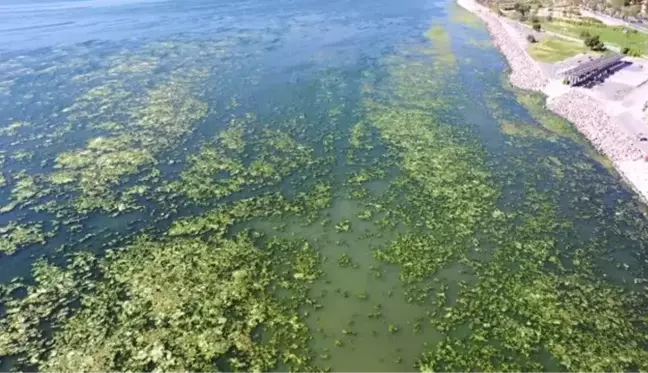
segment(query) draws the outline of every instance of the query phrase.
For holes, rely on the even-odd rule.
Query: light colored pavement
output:
[[[629,160],[615,163],[616,166],[620,173],[628,183],[642,198],[648,204],[648,163],[644,160]]]
[[[624,129],[635,141],[636,146],[644,152],[644,154],[648,154],[648,140],[640,140],[643,139],[648,139],[648,126],[640,120],[634,115],[627,111],[616,116],[616,118],[621,124]]]

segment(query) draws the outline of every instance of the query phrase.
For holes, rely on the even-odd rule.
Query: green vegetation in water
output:
[[[512,371],[555,369],[576,370],[622,370],[648,367],[648,354],[643,347],[645,323],[635,324],[646,295],[605,281],[601,278],[596,262],[603,247],[597,240],[578,242],[573,246],[559,238],[567,235],[572,226],[558,215],[554,198],[530,184],[524,186],[524,199],[514,212],[503,212],[497,204],[503,193],[486,164],[486,155],[471,143],[457,128],[444,125],[441,120],[415,106],[398,105],[398,97],[390,101],[373,101],[367,104],[368,114],[386,142],[398,150],[404,176],[396,183],[403,198],[393,212],[393,218],[415,229],[373,252],[378,259],[401,266],[400,278],[406,287],[406,297],[414,302],[430,302],[430,294],[436,295],[430,310],[432,326],[444,334],[443,340],[420,358],[417,366],[423,371],[448,371],[489,370]],[[581,142],[569,123],[545,111],[542,97],[518,92],[517,97],[542,126],[534,134],[551,134]],[[392,75],[396,93],[405,85],[410,93],[421,97],[416,103],[428,108],[437,107],[438,103],[429,93],[443,94],[435,84],[440,80],[449,81],[452,71],[441,77],[438,70],[429,68],[427,79],[401,80],[398,73]],[[448,305],[447,290],[434,281],[440,273],[458,265],[466,266],[467,281],[461,281],[454,303]],[[452,105],[452,98],[446,98],[446,105]],[[470,333],[461,333],[467,326]]]
[[[517,100],[524,105],[532,116],[548,131],[553,135],[563,138],[567,138],[584,147],[586,153],[593,159],[610,171],[614,169],[612,162],[606,157],[597,152],[576,130],[573,125],[566,120],[548,111],[544,106],[544,102],[545,98],[540,94],[528,93],[524,93],[517,91]]]
[[[298,317],[300,307],[307,302],[308,284],[319,278],[319,254],[306,242],[273,238],[261,244],[250,231],[226,239],[224,233],[235,220],[268,214],[275,209],[290,210],[290,204],[277,198],[248,199],[204,216],[183,220],[168,231],[167,237],[158,240],[143,236],[127,247],[108,252],[105,258],[98,259],[87,253],[76,254],[65,269],[42,261],[34,267],[35,284],[27,286],[14,281],[5,295],[24,288],[27,298],[5,298],[6,315],[0,322],[4,331],[0,340],[0,356],[21,355],[21,361],[37,364],[44,370],[212,370],[214,361],[224,358],[224,369],[270,371],[280,361],[299,370],[309,369],[308,329]],[[40,327],[46,321],[54,333],[50,343]],[[262,324],[264,329],[262,341],[253,335]],[[209,238],[198,238],[195,232],[210,232]]]
[[[265,130],[260,133],[251,134],[247,144],[243,138],[242,133],[243,123],[233,120],[228,129],[222,133],[214,145],[207,145],[202,148],[199,153],[189,157],[188,161],[189,165],[182,173],[179,180],[173,182],[168,186],[172,190],[183,195],[196,202],[203,203],[213,203],[222,198],[243,190],[247,187],[276,184],[291,173],[301,167],[308,167],[314,162],[311,149],[298,143],[286,134],[278,131]],[[247,116],[244,120],[246,127],[254,123],[254,116]],[[253,155],[247,156],[244,152],[248,146]]]
[[[42,188],[37,185],[37,180],[35,177],[23,172],[14,175],[11,192],[11,201],[6,205],[1,208],[2,212],[8,212],[14,209],[18,205],[34,205],[38,199],[49,192],[49,190]]]
[[[455,55],[451,52],[450,47],[450,37],[447,31],[440,25],[435,25],[425,32],[425,37],[434,44],[436,57],[435,56],[435,61],[442,64],[447,65],[452,65],[456,63],[456,59]]]
[[[62,100],[72,104],[52,112],[47,123],[39,122],[13,121],[0,130],[0,136],[12,136],[6,152],[6,158],[28,164],[39,158],[41,172],[30,167],[32,172],[25,176],[21,170],[13,174],[13,199],[2,208],[3,212],[19,209],[48,212],[58,217],[95,212],[116,215],[147,208],[143,200],[151,198],[156,189],[151,186],[159,181],[160,171],[158,167],[161,158],[184,142],[200,120],[207,116],[207,104],[200,99],[203,91],[202,82],[208,74],[204,63],[215,64],[223,54],[224,44],[209,42],[177,42],[145,43],[134,49],[124,48],[104,56],[101,66],[91,64],[93,49],[62,48],[51,55],[66,58],[50,58],[44,55],[38,70],[25,65],[37,61],[31,55],[11,60],[1,68],[18,68],[22,74],[39,76],[33,80],[35,90],[46,92],[50,78]],[[56,95],[45,94],[38,105],[59,107]],[[165,74],[153,74],[163,55]],[[197,45],[201,45],[202,54],[195,55]],[[146,185],[131,186],[135,179]],[[40,79],[41,74],[49,74],[49,79]],[[188,63],[187,53],[195,54]]]
[[[503,79],[504,85],[508,90],[514,94],[517,101],[522,103],[536,123],[530,123],[527,119],[519,118],[509,111],[503,109],[498,97],[494,95],[485,96],[487,106],[499,123],[501,132],[510,136],[525,138],[537,138],[555,142],[559,139],[566,138],[582,146],[586,154],[605,168],[611,173],[615,173],[612,162],[606,157],[598,153],[575,129],[568,121],[548,111],[544,105],[545,97],[539,94],[519,90],[511,86],[507,79]]]
[[[29,245],[36,244],[45,244],[47,235],[43,232],[41,224],[32,224],[22,225],[13,221],[7,225],[0,228],[0,252],[9,255],[13,254],[18,250]]]
[[[455,3],[453,3],[450,20],[451,22],[464,25],[474,29],[483,30],[486,28],[483,22],[479,17],[472,13]]]
[[[532,117],[540,123],[544,129],[557,136],[570,139],[575,142],[581,144],[586,144],[585,140],[580,136],[572,125],[566,120],[548,111],[545,106],[545,97],[540,94],[516,91],[517,100],[527,108]]]
[[[508,135],[513,136],[533,137],[550,139],[553,138],[552,134],[542,127],[535,124],[520,123],[516,123],[504,120],[500,126],[502,132]]]
[[[15,121],[4,127],[0,128],[0,136],[15,136],[21,128],[25,128],[30,126],[31,124],[32,123],[21,121]]]
[[[340,267],[348,267],[352,265],[353,263],[351,258],[348,254],[344,253],[338,260],[338,265],[339,263]]]
[[[335,225],[335,228],[337,232],[347,232],[351,231],[351,223],[349,220],[345,220]]]
[[[131,121],[128,130],[121,131],[112,136],[98,137],[89,141],[85,148],[60,154],[56,159],[56,168],[62,171],[53,174],[52,181],[59,184],[71,184],[81,193],[76,206],[80,211],[91,211],[97,209],[109,211],[122,211],[131,207],[128,198],[121,200],[112,188],[121,182],[124,177],[138,172],[143,167],[156,165],[155,155],[167,148],[192,130],[192,124],[207,114],[207,105],[191,95],[189,89],[179,81],[172,81],[167,84],[154,88],[149,91],[144,105],[130,113]],[[103,91],[96,88],[88,92],[88,97],[83,99],[89,101],[105,96]]]
[[[490,39],[481,39],[471,38],[467,41],[470,45],[478,48],[487,50],[491,49],[495,49],[495,47]]]
[[[368,140],[369,134],[367,125],[363,122],[358,122],[351,128],[350,135],[350,143],[353,147],[358,148],[363,147],[368,150],[371,150],[373,146]]]
[[[371,210],[364,210],[360,212],[357,215],[359,219],[364,220],[369,220],[372,218],[373,214]]]
[[[101,255],[76,250],[34,263],[31,280],[16,280],[0,287],[0,358],[11,357],[12,370],[73,371],[204,371],[339,370],[365,344],[373,348],[385,339],[391,352],[381,363],[406,368],[418,348],[417,368],[423,371],[647,370],[648,366],[645,278],[641,255],[621,263],[609,253],[620,244],[641,248],[648,238],[645,223],[634,214],[634,205],[621,197],[608,212],[605,198],[619,194],[570,141],[552,141],[558,152],[524,145],[497,132],[498,125],[507,135],[581,141],[570,125],[547,112],[540,96],[516,92],[503,93],[521,101],[539,126],[511,118],[505,123],[494,99],[474,97],[460,86],[465,70],[457,66],[447,31],[438,23],[426,34],[431,45],[410,47],[381,61],[380,77],[363,73],[359,107],[348,108],[335,102],[349,97],[327,88],[303,100],[328,108],[321,123],[311,124],[313,116],[291,113],[274,121],[246,113],[245,100],[225,100],[219,128],[195,147],[185,142],[208,111],[195,84],[204,76],[200,69],[164,82],[150,82],[139,96],[125,82],[96,84],[68,110],[70,127],[58,127],[56,138],[82,128],[92,134],[71,150],[57,152],[45,170],[35,174],[17,171],[7,178],[9,203],[4,211],[19,207],[63,216],[67,233],[82,229],[89,211],[113,214],[144,208],[141,197],[159,205],[151,213],[169,222],[157,230],[137,230],[134,239],[107,242]],[[39,223],[21,221],[6,225],[1,231],[5,254],[46,240],[49,235]],[[506,144],[494,150],[481,143],[464,119],[463,110],[469,105],[489,109],[495,118],[489,134]],[[166,60],[142,56],[110,65],[111,74],[147,75]],[[155,45],[172,56],[188,50],[213,58],[215,47],[170,45]],[[316,84],[345,87],[347,78],[330,75]],[[408,351],[393,350],[394,341],[408,341]],[[353,304],[352,314],[341,317],[342,304]],[[623,276],[607,275],[609,261]],[[89,74],[77,78],[94,82],[102,77]],[[592,230],[580,235],[579,220]],[[562,206],[577,218],[567,221]],[[353,113],[346,127],[345,109]]]

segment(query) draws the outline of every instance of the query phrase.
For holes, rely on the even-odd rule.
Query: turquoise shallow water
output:
[[[448,1],[251,1],[229,2],[179,1],[85,1],[16,3],[0,1],[0,138],[2,159],[0,281],[6,285],[17,275],[32,281],[32,266],[41,256],[60,266],[77,252],[90,252],[102,258],[108,249],[120,248],[145,234],[155,240],[172,239],[179,220],[199,217],[242,200],[275,193],[295,202],[326,184],[325,203],[303,202],[305,212],[288,208],[247,214],[231,224],[211,223],[189,235],[194,240],[207,240],[223,227],[224,237],[253,231],[259,246],[278,238],[308,243],[318,255],[318,276],[301,289],[297,314],[308,337],[299,347],[308,349],[312,366],[339,371],[464,370],[630,370],[645,366],[644,305],[646,225],[642,206],[571,125],[544,110],[542,97],[512,89],[506,81],[506,62],[491,43],[483,24]],[[216,367],[234,369],[231,357],[245,349],[238,345],[208,358]],[[16,365],[24,351],[11,349],[0,339],[0,369]],[[56,320],[44,317],[43,323],[54,326],[55,336],[82,306],[72,301],[71,312]],[[278,359],[271,369],[304,368],[289,358]],[[0,315],[31,314],[27,307],[11,313],[11,303],[3,301]],[[192,255],[173,257],[167,269],[183,267]],[[164,366],[193,370],[205,368],[189,364]],[[160,259],[153,254],[142,259],[143,267]],[[254,329],[254,342],[272,338]],[[99,365],[90,367],[125,369],[128,365]],[[131,289],[119,302],[138,298]],[[193,292],[216,283],[195,283]],[[105,273],[95,268],[98,281]]]

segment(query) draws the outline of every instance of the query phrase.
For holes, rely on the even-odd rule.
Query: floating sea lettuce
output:
[[[206,115],[207,105],[191,96],[187,87],[178,82],[171,82],[151,90],[143,106],[131,113],[131,124],[127,129],[111,136],[95,138],[89,141],[85,148],[60,154],[56,159],[56,168],[63,170],[52,175],[52,182],[69,185],[72,178],[81,194],[76,204],[79,211],[91,211],[97,208],[108,211],[125,210],[115,189],[126,176],[135,174],[145,165],[151,166],[156,163],[155,156],[160,152],[176,144],[182,137],[192,130],[192,124]]]
[[[46,240],[46,236],[42,229],[41,224],[32,224],[26,225],[17,223],[12,221],[12,222],[5,226],[0,228],[0,252],[10,255],[14,253],[18,250],[26,246],[33,244],[44,244]]]
[[[471,142],[463,128],[443,123],[444,118],[429,114],[439,112],[439,107],[456,104],[461,98],[446,94],[453,89],[438,82],[451,81],[452,70],[443,71],[415,62],[396,64],[390,82],[395,98],[366,100],[367,115],[399,161],[404,174],[392,184],[399,193],[380,203],[396,205],[394,218],[410,227],[410,232],[374,251],[375,258],[399,265],[401,281],[406,285],[406,299],[416,302],[431,302],[429,323],[444,335],[442,341],[423,354],[417,365],[421,371],[499,371],[580,370],[610,371],[644,369],[648,368],[648,354],[644,348],[646,324],[641,315],[646,295],[603,280],[596,259],[600,254],[601,244],[597,239],[571,244],[568,238],[572,225],[560,217],[556,210],[558,198],[552,193],[542,192],[532,183],[523,184],[522,203],[514,212],[501,211],[502,186],[491,172],[487,160],[487,153]],[[567,122],[560,125],[531,98],[525,96],[524,101],[532,115],[546,127],[538,129],[580,141]],[[466,266],[462,273],[470,281],[461,281],[451,301],[439,277],[441,273],[459,265]],[[568,168],[552,162],[543,166],[557,168],[556,172],[578,172],[576,168]],[[430,36],[440,39],[441,32],[434,29]],[[417,96],[410,106],[409,96]]]
[[[101,260],[84,253],[73,256],[66,270],[43,261],[34,268],[35,285],[23,285],[27,297],[5,298],[6,316],[0,320],[4,332],[0,342],[0,356],[17,355],[30,364],[37,364],[43,370],[213,370],[215,361],[224,369],[266,371],[282,363],[300,370],[309,369],[308,330],[299,318],[298,309],[306,302],[308,283],[319,277],[319,256],[308,243],[274,238],[262,244],[249,233],[241,233],[230,239],[222,235],[233,220],[210,224],[210,229],[216,232],[207,239],[182,235],[176,228],[169,237],[159,240],[143,236],[129,246],[111,251]],[[53,333],[51,343],[40,328],[42,322],[48,322]],[[183,222],[185,232],[193,223],[199,225],[190,232],[198,232],[202,223],[200,218]],[[79,302],[80,306],[72,308],[72,302]]]
[[[251,127],[249,139],[244,140],[242,123],[238,123],[220,134],[216,144],[204,146],[198,154],[189,157],[187,169],[181,173],[179,180],[170,184],[170,188],[186,196],[191,200],[202,203],[213,203],[219,199],[240,191],[245,187],[264,186],[276,184],[301,167],[309,167],[313,161],[312,150],[305,146],[298,143],[283,132],[264,130],[260,133],[254,132]],[[248,146],[251,150],[253,155],[246,155],[243,151]]]
[[[483,98],[462,86],[463,81],[486,75],[476,63],[466,67],[451,51],[456,42],[441,21],[428,33],[429,45],[405,47],[362,74],[360,85],[349,75],[327,72],[322,78],[292,85],[284,102],[278,89],[259,110],[245,94],[226,95],[230,80],[220,80],[216,70],[238,68],[245,59],[226,65],[195,62],[216,59],[228,42],[161,42],[142,47],[144,55],[123,52],[105,56],[99,70],[89,69],[80,57],[66,66],[82,70],[69,80],[84,87],[60,89],[82,93],[82,97],[65,97],[75,104],[52,116],[54,124],[36,135],[26,135],[42,123],[11,129],[20,145],[38,139],[32,158],[17,145],[1,155],[12,168],[19,157],[23,166],[47,154],[38,171],[6,170],[6,216],[21,218],[3,228],[6,252],[44,241],[49,233],[36,221],[29,221],[21,214],[36,212],[56,217],[73,240],[33,266],[32,277],[0,285],[0,359],[16,370],[317,370],[324,359],[323,370],[344,368],[349,363],[369,364],[380,351],[378,367],[414,368],[425,370],[646,370],[644,285],[648,280],[642,248],[648,236],[645,223],[614,178],[599,169],[568,141],[536,141],[533,135],[558,140],[558,131],[538,124],[507,137],[497,131],[504,119],[516,124],[544,119],[543,108],[529,108],[531,119],[493,112],[499,98],[514,99],[515,93],[494,89]],[[207,112],[204,80],[215,98]],[[44,65],[31,73],[51,74],[57,70]],[[469,110],[496,118],[468,118]],[[620,251],[623,245],[638,249],[632,256]],[[390,346],[406,342],[408,351]],[[114,219],[107,215],[132,212]],[[370,345],[370,355],[359,352]]]

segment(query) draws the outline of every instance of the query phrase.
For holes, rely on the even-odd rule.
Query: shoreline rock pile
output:
[[[614,162],[641,159],[644,153],[637,147],[629,136],[600,106],[595,100],[579,92],[572,91],[548,100],[547,105],[548,109],[572,122],[577,128],[594,146],[597,150],[605,155]]]
[[[535,62],[528,55],[506,30],[496,15],[492,14],[489,10],[481,9],[476,9],[476,12],[484,21],[495,44],[506,58],[511,69],[510,80],[511,84],[521,89],[536,91],[542,91],[548,82]]]

